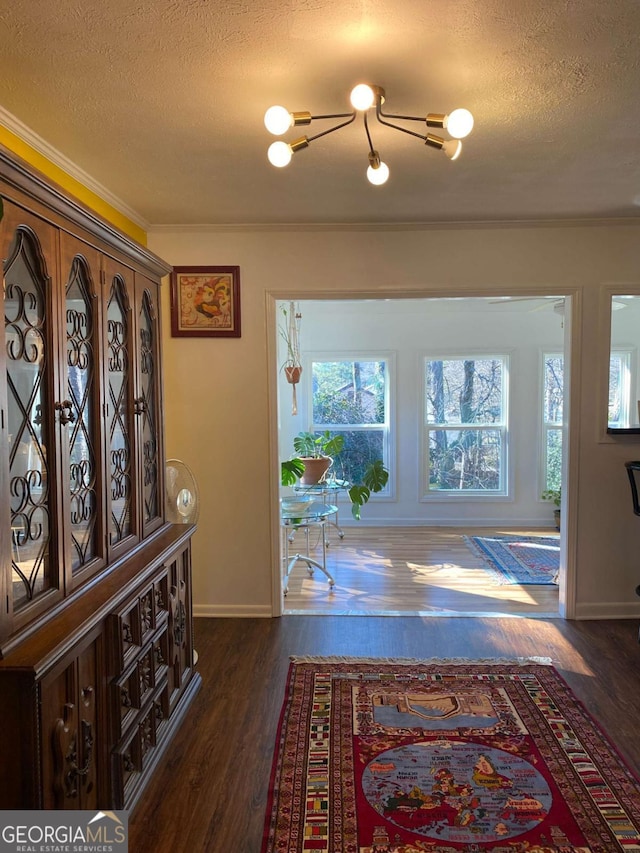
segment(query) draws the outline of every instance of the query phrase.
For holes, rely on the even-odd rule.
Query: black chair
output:
[[[638,487],[638,481],[640,477],[640,461],[630,461],[625,463],[630,483],[632,496],[634,514],[640,515],[640,507]],[[637,595],[640,596],[640,584],[635,590]]]

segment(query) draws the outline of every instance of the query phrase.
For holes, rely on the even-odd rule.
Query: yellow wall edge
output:
[[[143,246],[147,246],[147,235],[145,231],[98,196],[49,160],[12,132],[5,128],[0,126],[0,143],[38,170],[95,212]]]

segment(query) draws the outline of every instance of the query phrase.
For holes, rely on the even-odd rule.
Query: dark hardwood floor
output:
[[[259,853],[274,743],[291,654],[429,658],[550,656],[555,666],[604,729],[633,770],[640,776],[640,651],[636,621],[573,622],[525,618],[285,616],[279,619],[195,619],[195,635],[203,686],[135,812],[130,817],[130,853]]]

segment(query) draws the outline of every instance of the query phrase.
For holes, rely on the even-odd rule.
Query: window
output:
[[[562,438],[564,375],[564,361],[562,353],[547,353],[543,355],[544,365],[543,412],[543,475],[544,489],[560,490],[562,478]],[[610,356],[609,381],[608,426],[625,427],[630,423],[631,372],[631,350],[613,350]]]
[[[615,428],[625,428],[631,425],[630,399],[631,395],[631,352],[627,350],[612,350],[610,357],[608,413],[608,426]]]
[[[330,360],[311,359],[312,394],[312,430],[318,432],[328,430],[331,434],[342,433],[345,441],[344,449],[335,463],[335,475],[350,482],[362,482],[362,475],[368,463],[380,458],[389,470],[390,421],[389,386],[389,358],[370,358],[359,360],[343,358]]]
[[[426,482],[425,492],[429,494],[506,495],[507,411],[507,392],[508,360],[506,356],[468,356],[443,359],[425,359],[424,385],[425,389],[425,421],[424,425]]]
[[[547,353],[543,355],[544,365],[543,396],[543,490],[557,490],[561,488],[562,476],[562,440],[564,377],[564,359],[562,354],[552,353]]]

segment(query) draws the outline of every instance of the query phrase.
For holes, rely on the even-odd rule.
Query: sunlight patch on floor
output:
[[[449,563],[437,563],[428,565],[406,562],[404,565],[415,575],[424,577],[426,581],[439,583],[450,574],[450,581],[457,581],[458,585],[465,580],[477,580],[486,583],[495,583],[494,579],[490,578],[485,570],[459,566]]]

